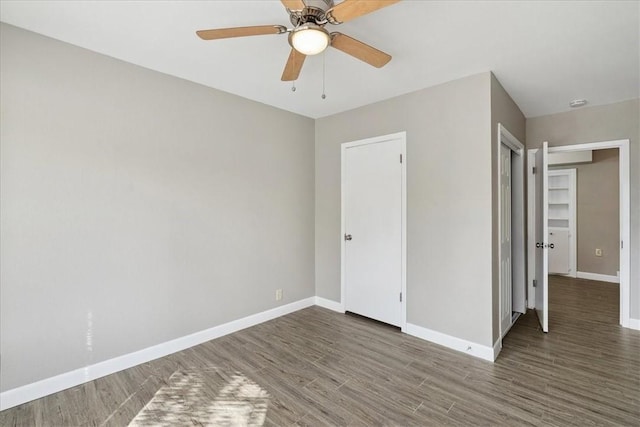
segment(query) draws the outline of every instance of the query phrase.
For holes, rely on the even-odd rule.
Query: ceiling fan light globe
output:
[[[318,54],[324,51],[328,47],[330,40],[330,36],[324,28],[317,26],[319,27],[312,26],[314,27],[302,27],[292,33],[291,40],[291,44],[297,51],[305,55],[309,56]]]

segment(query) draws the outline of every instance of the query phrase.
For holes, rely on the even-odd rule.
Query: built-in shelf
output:
[[[564,174],[557,174],[553,172],[548,175],[548,187],[550,191],[548,194],[549,226],[562,227],[569,227],[568,223],[570,207],[570,189],[569,187],[571,183],[568,175]],[[552,221],[564,221],[561,223],[555,222],[552,226]]]
[[[560,219],[549,219],[548,223],[550,228],[551,227],[560,228],[564,229],[568,229],[569,225],[569,221],[568,219],[564,220]]]
[[[553,243],[554,249],[549,252],[549,273],[575,275],[576,268],[575,263],[575,179],[575,169],[564,169],[562,170],[550,170],[548,176],[548,212],[549,242]]]

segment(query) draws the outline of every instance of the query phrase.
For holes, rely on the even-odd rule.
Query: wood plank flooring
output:
[[[502,352],[496,363],[490,363],[402,334],[396,329],[355,316],[338,314],[318,307],[312,307],[186,350],[5,411],[0,412],[0,426],[127,425],[157,394],[161,397],[176,379],[196,374],[206,385],[200,388],[213,402],[233,378],[240,377],[268,393],[266,415],[259,419],[266,425],[286,426],[362,425],[617,425],[640,426],[640,332],[622,328],[618,324],[618,285],[599,282],[552,277],[550,285],[550,334],[541,334],[533,311],[520,317],[506,338]],[[156,425],[165,420],[138,416],[135,425]],[[193,415],[191,425],[207,424]]]

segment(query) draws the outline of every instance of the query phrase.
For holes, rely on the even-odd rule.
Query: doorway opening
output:
[[[502,124],[498,124],[498,153],[499,157],[498,166],[498,213],[499,233],[498,256],[500,261],[499,282],[500,336],[501,340],[513,325],[520,314],[524,314],[526,310],[526,282],[525,249],[524,198],[524,145],[507,130]]]
[[[575,286],[576,282],[591,287],[595,282],[589,283],[584,279],[618,283],[618,323],[624,327],[630,327],[630,300],[629,296],[630,270],[629,240],[630,234],[629,140],[617,140],[548,148],[549,156],[558,153],[563,155],[593,151],[597,157],[611,157],[603,154],[615,150],[617,154],[617,170],[614,174],[613,182],[608,182],[617,188],[618,197],[614,200],[599,200],[595,210],[601,212],[605,205],[617,204],[617,220],[613,225],[615,232],[615,241],[607,246],[606,253],[601,246],[606,243],[594,243],[591,237],[585,237],[586,248],[580,249],[580,216],[578,216],[578,231],[576,237],[578,244],[578,258],[581,252],[593,254],[593,258],[603,260],[603,252],[613,256],[618,272],[610,265],[604,274],[580,270],[590,269],[589,264],[578,260],[576,270],[576,279],[560,276],[551,276],[553,286]],[[529,151],[528,185],[529,201],[528,212],[529,216],[528,227],[529,238],[528,243],[529,256],[528,261],[529,280],[528,285],[528,308],[535,308],[539,315],[543,331],[548,332],[548,325],[543,324],[542,319],[549,317],[548,288],[549,284],[548,267],[543,274],[536,272],[536,265],[548,264],[549,252],[556,249],[547,236],[535,238],[536,234],[541,235],[539,227],[548,228],[551,216],[545,214],[545,224],[540,217],[542,211],[549,215],[549,206],[536,206],[538,200],[534,196],[540,189],[535,187],[542,181],[534,179],[533,160],[536,156],[543,157],[538,150],[546,150],[546,142],[542,149]],[[612,226],[613,221],[609,221],[605,224],[592,225],[590,231],[602,231]],[[544,185],[542,191],[550,198],[550,185]],[[598,172],[595,179],[601,179],[602,173]],[[543,168],[547,170],[548,160]],[[601,236],[598,241],[604,241]]]

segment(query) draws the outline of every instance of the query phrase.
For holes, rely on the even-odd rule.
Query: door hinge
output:
[[[400,154],[400,163],[403,163],[403,156],[404,155]]]
[[[402,302],[402,292],[400,292],[400,302]]]
[[[533,286],[534,288],[537,287],[537,281],[535,278],[533,281]]]
[[[621,241],[621,249],[623,249],[624,248],[623,241]]]
[[[533,167],[532,170],[532,174],[536,174],[536,167]]]

